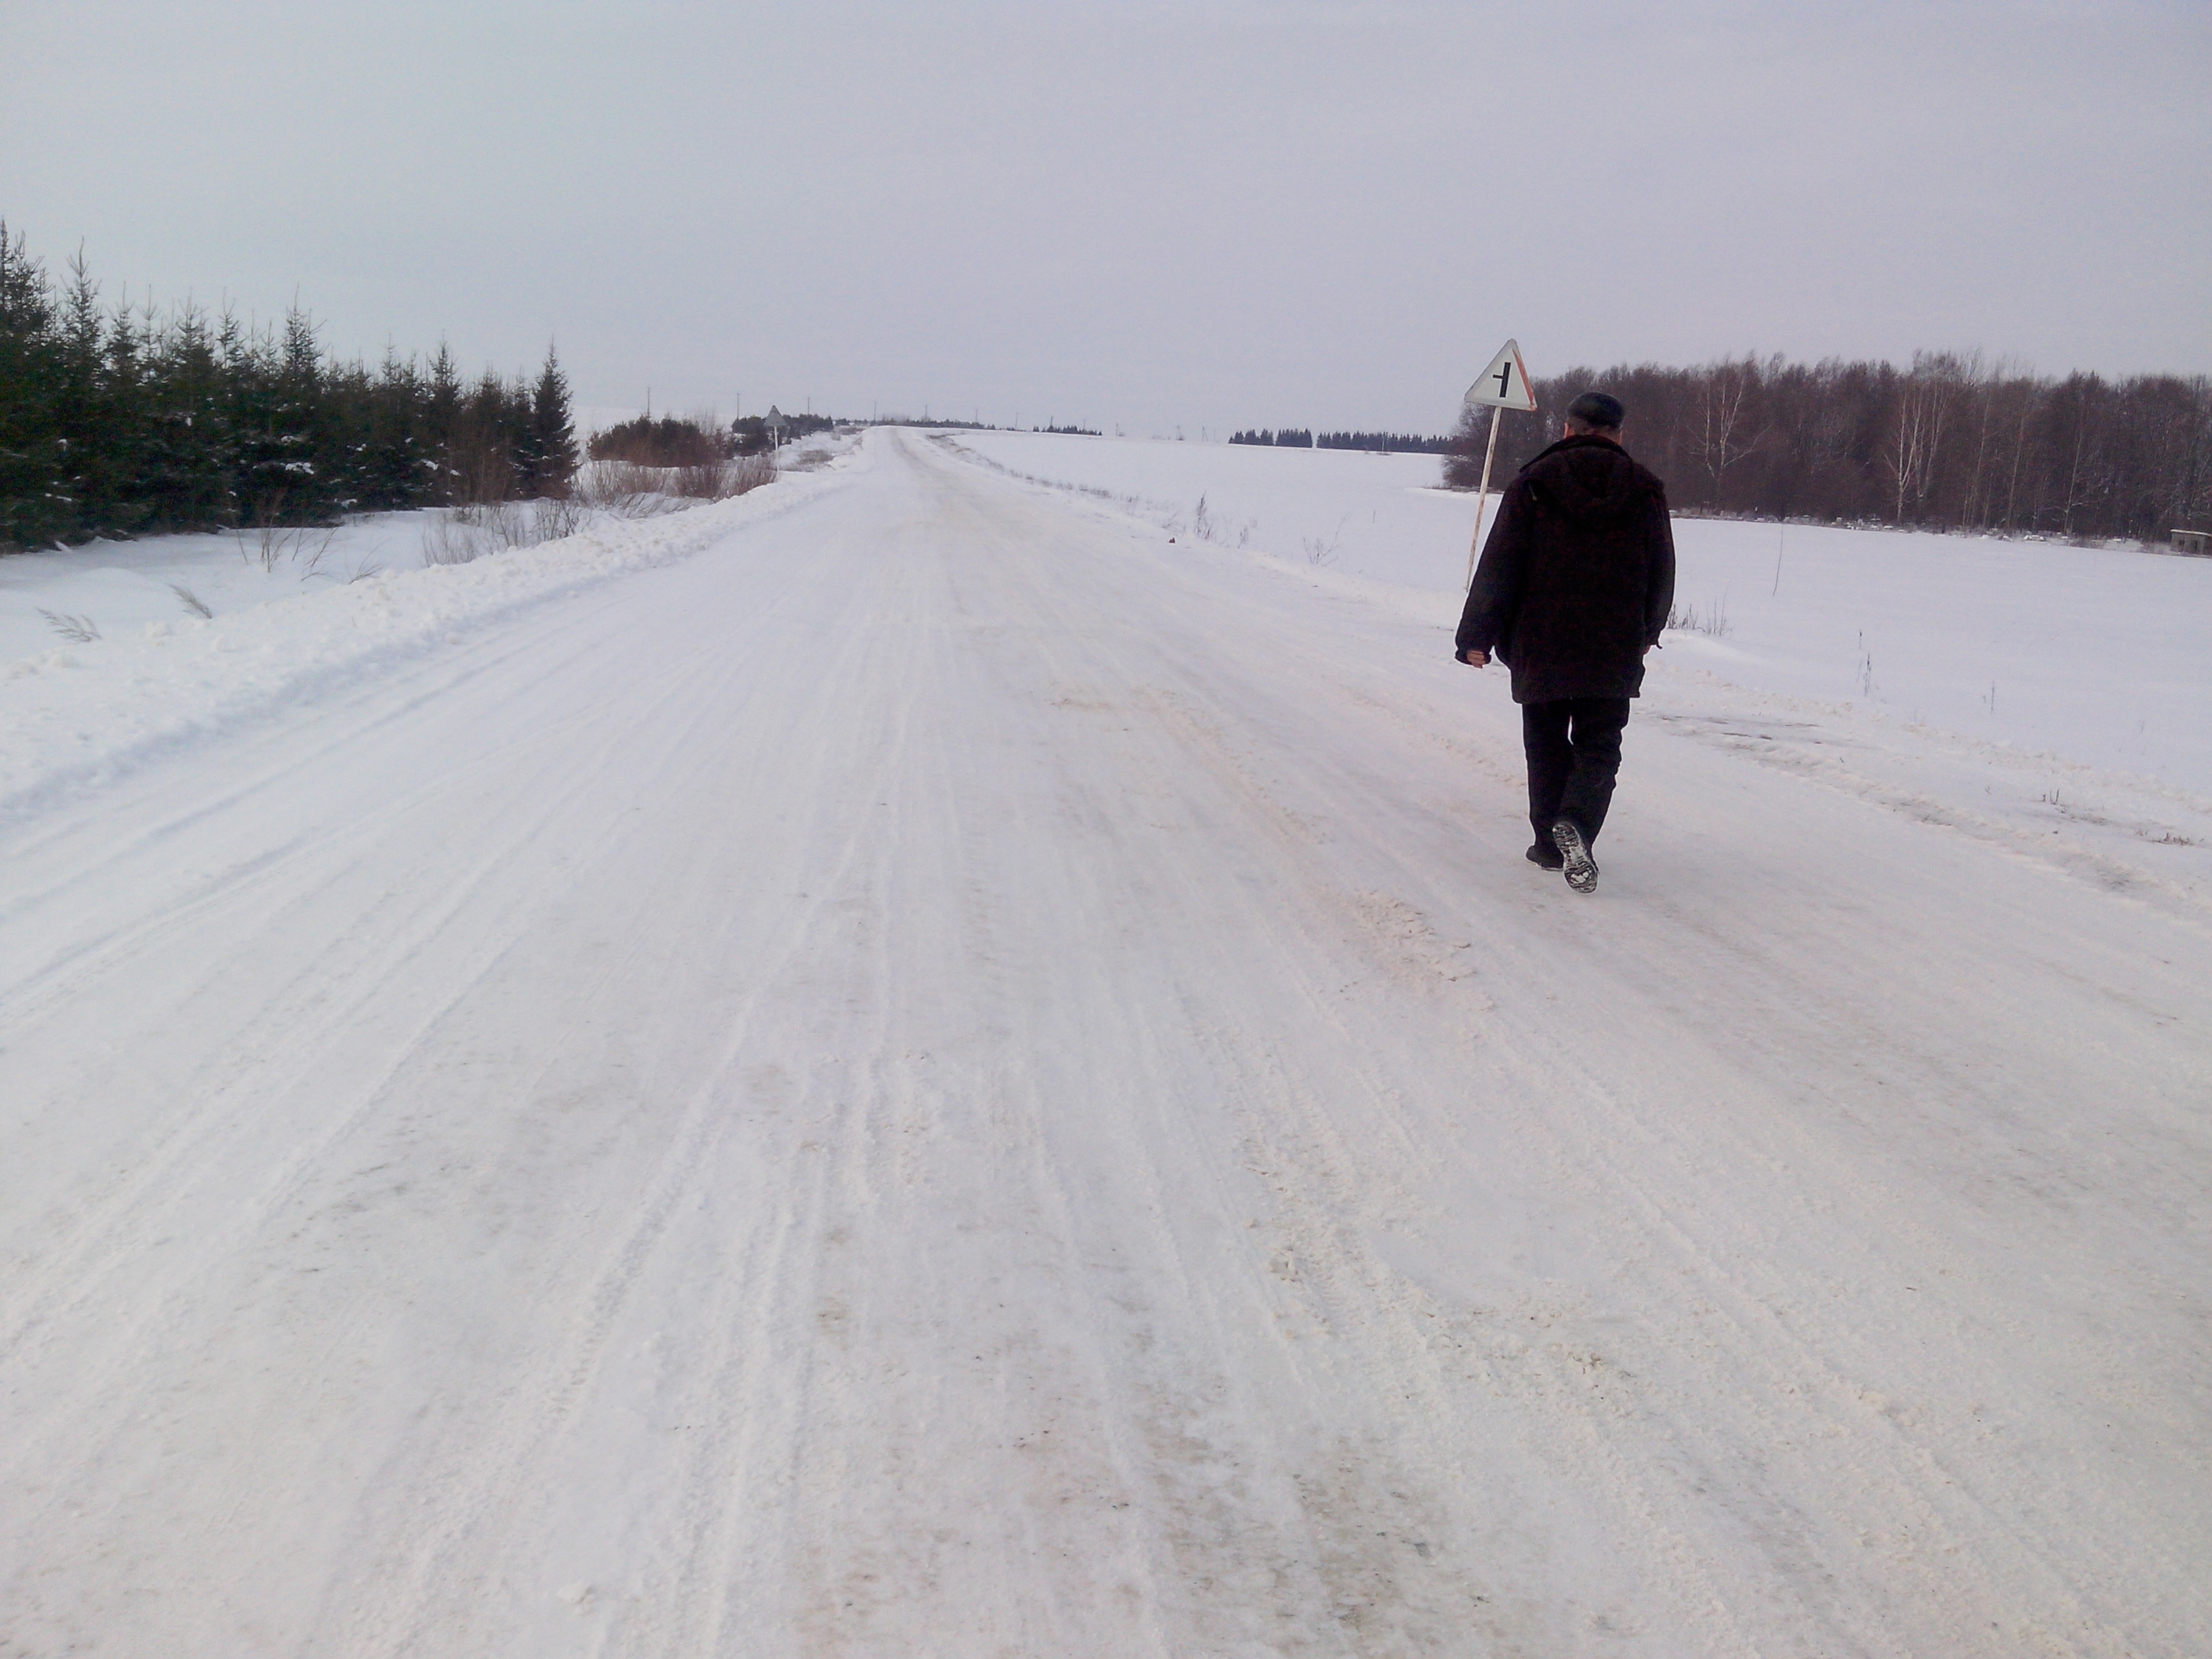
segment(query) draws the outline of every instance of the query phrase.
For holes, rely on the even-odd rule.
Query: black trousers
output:
[[[1622,735],[1630,714],[1630,698],[1586,697],[1523,704],[1522,714],[1531,819],[1539,845],[1550,847],[1549,827],[1562,816],[1573,820],[1588,844],[1595,842],[1607,815],[1620,760]]]

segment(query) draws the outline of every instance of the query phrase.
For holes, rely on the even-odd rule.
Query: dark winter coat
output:
[[[1528,463],[1505,490],[1466,603],[1456,638],[1456,652],[1486,651],[1510,665],[1514,701],[1527,703],[1571,698],[1638,696],[1645,650],[1658,641],[1673,604],[1674,555],[1663,484],[1610,439],[1587,434],[1563,439]]]

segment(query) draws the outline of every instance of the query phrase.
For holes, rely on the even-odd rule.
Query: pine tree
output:
[[[266,523],[283,508],[286,484],[280,392],[274,343],[264,331],[234,325],[229,334],[225,370],[232,424],[240,439],[234,489],[240,523]]]
[[[155,320],[150,311],[143,318],[130,307],[127,291],[109,317],[100,384],[101,425],[100,454],[104,500],[96,522],[87,526],[102,534],[135,534],[149,528],[156,509],[150,474],[155,465],[149,427],[149,352]]]
[[[150,416],[147,474],[155,523],[167,529],[208,528],[227,522],[233,514],[232,474],[235,461],[216,347],[204,313],[188,305],[173,314],[152,355],[149,368]]]
[[[532,484],[534,494],[566,497],[578,462],[568,387],[553,346],[551,343],[532,396],[530,422]]]
[[[58,370],[55,337],[56,314],[50,285],[42,265],[28,258],[21,233],[11,239],[0,220],[0,550],[45,545],[67,532],[67,514],[58,506],[63,459],[54,424],[53,402]]]
[[[518,386],[511,391],[495,370],[488,368],[461,399],[446,453],[446,474],[448,495],[454,503],[471,506],[501,502],[513,498],[518,482],[518,440],[526,436],[530,406],[527,390]]]
[[[257,476],[267,447],[265,439],[271,423],[274,393],[266,340],[253,334],[226,304],[217,328],[216,340],[223,406],[223,422],[232,439],[228,522],[238,526],[254,516]]]
[[[399,509],[416,505],[434,489],[436,468],[428,441],[428,390],[412,357],[403,362],[390,344],[374,384],[368,388],[367,438],[361,471],[362,505],[373,510]]]
[[[313,453],[324,514],[340,514],[372,507],[377,493],[377,469],[372,453],[374,436],[374,385],[364,363],[358,357],[349,363],[325,364],[318,386]]]
[[[52,498],[61,538],[73,542],[95,532],[104,514],[108,489],[100,388],[105,325],[97,292],[81,252],[70,263],[70,281],[64,293],[58,320],[52,408],[59,467]]]
[[[328,518],[335,506],[343,462],[324,394],[324,372],[315,326],[310,316],[295,305],[286,314],[279,376],[276,437],[281,453],[284,483],[277,515],[292,523],[314,522]]]
[[[424,441],[436,470],[433,499],[444,502],[453,501],[457,475],[454,461],[454,447],[461,420],[462,394],[458,371],[447,343],[441,339],[429,362],[424,421]]]

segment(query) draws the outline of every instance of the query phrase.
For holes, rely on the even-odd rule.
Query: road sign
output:
[[[1464,404],[1470,408],[1488,407],[1492,410],[1491,425],[1480,491],[1474,537],[1469,550],[1466,587],[1471,588],[1481,541],[1483,514],[1489,492],[1500,416],[1507,410],[1534,413],[1537,408],[1532,386],[1516,340],[1509,340],[1465,396]]]
[[[1516,340],[1510,340],[1498,352],[1482,375],[1468,391],[1464,401],[1467,404],[1534,412],[1538,409],[1532,387]]]

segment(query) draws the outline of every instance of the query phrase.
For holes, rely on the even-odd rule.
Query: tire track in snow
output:
[[[185,1170],[209,1159],[209,1147],[240,1132],[254,1111],[271,1112],[301,1089],[306,1073],[331,1040],[405,981],[428,947],[478,900],[494,877],[599,785],[610,755],[605,746],[577,752],[561,766],[550,799],[535,816],[502,823],[499,841],[476,848],[459,880],[441,882],[410,915],[386,917],[386,894],[350,921],[341,936],[280,982],[268,1002],[246,1012],[240,1024],[246,1031],[283,1030],[294,1064],[289,1073],[264,1076],[255,1097],[224,1115],[179,1119],[106,1194],[75,1212],[71,1229],[88,1249],[108,1252],[105,1262],[67,1255],[46,1258],[67,1302],[40,1310],[0,1303],[0,1363],[52,1315],[84,1304],[105,1290],[106,1273],[128,1267],[143,1238],[124,1229],[124,1215],[141,1228],[162,1226],[161,1212],[146,1212],[154,1194],[178,1204],[191,1196]],[[55,973],[60,983],[7,1014],[13,1024],[70,997],[91,975],[123,969],[151,951],[208,927],[215,916],[289,880],[299,883],[272,899],[259,929],[265,938],[319,937],[313,913],[357,873],[355,862],[309,864],[307,855],[371,845],[389,814],[368,829],[319,834],[305,830],[230,872],[217,884],[112,940],[82,970]],[[483,957],[462,969],[435,1003],[421,1012],[378,1073],[290,1159],[276,1186],[229,1230],[240,1236],[293,1200],[296,1170],[313,1165],[379,1104],[395,1077],[415,1059],[428,1038],[500,965],[508,953],[507,941],[495,934]],[[300,988],[325,981],[349,986],[352,994],[305,1030],[298,1021]],[[330,960],[362,937],[378,942],[378,954],[343,964]],[[647,711],[648,723],[664,716],[684,690],[672,684]],[[187,1001],[206,998],[231,972],[228,965],[188,992]],[[227,1097],[234,1089],[211,1081],[186,1091]],[[97,869],[70,878],[76,884],[100,878]],[[696,736],[691,726],[678,726],[681,736]]]
[[[1514,1032],[1514,1042],[1507,1046],[1524,1050],[1519,1082],[1528,1092],[1565,1101],[1580,1097],[1580,1091],[1572,1087],[1563,1088],[1561,1060],[1571,1061],[1574,1051],[1548,1039],[1548,1030],[1541,1024],[1532,1029],[1547,1039],[1532,1045]],[[1683,1271],[1710,1277],[1717,1284],[1724,1285],[1741,1270],[1734,1255],[1717,1253],[1708,1243],[1684,1234],[1674,1241],[1684,1255]],[[1568,1156],[1585,1171],[1594,1168],[1604,1171],[1607,1180],[1637,1186],[1633,1166],[1594,1155],[1587,1149],[1618,1143],[1620,1137],[1610,1131],[1581,1137],[1580,1147],[1571,1139],[1565,1143]],[[1771,1316],[1760,1322],[1765,1310],[1755,1304],[1741,1327],[1745,1339],[1737,1346],[1746,1358],[1760,1353],[1761,1344],[1773,1340]],[[1556,967],[1541,960],[1531,960],[1534,953],[1520,946],[1520,933],[1508,931],[1504,936],[1510,947],[1508,955],[1517,959],[1510,964],[1515,968],[1526,969],[1544,979],[1559,979]],[[1660,1228],[1662,1237],[1667,1231],[1662,1224],[1669,1220],[1669,1207],[1664,1198],[1647,1186],[1642,1218],[1648,1226]],[[1833,1614],[1844,1626],[1880,1623],[1884,1612],[1863,1601],[1848,1611]],[[1869,1023],[1866,1041],[1880,1045],[1894,1041],[1897,1030],[1890,1010]],[[1990,1610],[2008,1616],[2005,1629],[2018,1628],[2010,1596],[2017,1591],[2026,1591],[2025,1583],[2013,1583],[2000,1592]],[[2071,1600],[2062,1582],[2046,1575],[2038,1589],[2027,1592],[2033,1598],[2053,1597],[2054,1605],[2064,1607]],[[1939,1473],[1923,1477],[1908,1476],[1908,1487],[1932,1503],[1947,1477]],[[1925,1581],[1922,1592],[1930,1605],[1939,1605],[1954,1592],[1949,1583]],[[1322,756],[1340,757],[1356,751],[1356,746],[1327,741],[1312,741],[1311,750]],[[1980,1641],[1981,1625],[1955,1620],[1948,1628],[1952,1638]],[[1795,988],[1810,1006],[1818,1007],[1828,989],[1816,981],[1800,983]],[[1991,1534],[2002,1535],[2011,1529],[1996,1525],[1992,1529],[1971,1525],[1960,1529],[1955,1535],[1995,1541]],[[1401,869],[1401,874],[1414,879],[1409,890],[1419,892],[1434,882],[1434,871]],[[1722,978],[1733,987],[1748,986],[1757,990],[1761,984],[1756,975],[1732,969]],[[1838,1396],[1855,1401],[1867,1391],[1863,1384],[1836,1377]],[[1912,1468],[1915,1460],[1923,1455],[1917,1444],[1899,1447],[1899,1474]],[[1778,1558],[1785,1583],[1796,1577],[1809,1583],[1817,1580],[1798,1571],[1786,1558]],[[1653,1031],[1650,1052],[1664,1053],[1669,1044],[1666,1033]],[[2017,1559],[2033,1578],[2036,1570],[2027,1564],[2040,1553],[2032,1549]],[[1282,635],[1270,637],[1267,648],[1282,654],[1286,647]],[[1862,1183],[1859,1197],[1872,1200],[1886,1196]],[[1605,1117],[1618,1107],[1606,1107],[1591,1124],[1591,1129],[1601,1129]],[[1510,907],[1523,915],[1540,914],[1534,907],[1516,902]],[[1941,969],[1927,975],[1929,985],[1945,984]],[[2093,1637],[2082,1650],[2103,1650],[2103,1644]],[[1643,1136],[1647,1145],[1663,1145],[1663,1137]],[[1516,999],[1516,1015],[1526,1012],[1526,999]],[[1791,1172],[1777,1165],[1775,1173],[1786,1178],[1792,1178]],[[1578,964],[1587,969],[1595,960],[1585,955]],[[1792,1045],[1778,1042],[1772,1046],[1785,1054]],[[1388,798],[1370,795],[1367,809],[1371,811],[1374,801]],[[1882,1428],[1893,1432],[1896,1425],[1885,1419]],[[1881,1505],[1869,1504],[1868,1512],[1879,1515]],[[1646,1237],[1638,1242],[1648,1254],[1650,1242]],[[1602,1100],[1609,1097],[1601,1088],[1592,1098]],[[2011,1571],[1999,1577],[2017,1580],[2018,1573]],[[1563,1067],[1565,1078],[1575,1072],[1571,1063]],[[2072,1613],[2060,1615],[2064,1622],[2075,1622]],[[2108,1609],[2104,1614],[2091,1617],[2111,1617],[2118,1608]],[[1785,1367],[1770,1380],[1780,1382]],[[1798,1378],[1790,1376],[1789,1386],[1792,1393]],[[1572,1114],[1567,1115],[1565,1126],[1573,1124]],[[1612,975],[1601,973],[1601,983]],[[1890,1207],[1894,1208],[1895,1197],[1889,1198]],[[1570,930],[1569,938],[1581,930]],[[1595,1188],[1604,1182],[1590,1182]],[[1209,660],[1209,667],[1220,665]],[[1607,1046],[1618,1049],[1617,1042]],[[1789,994],[1778,990],[1778,997]]]
[[[534,1394],[503,1409],[489,1437],[471,1446],[469,1480],[444,1505],[464,1531],[479,1532],[489,1551],[511,1552],[517,1492],[543,1489],[583,1406],[600,1381],[610,1344],[680,1211],[702,1195],[702,1175],[715,1167],[740,1120],[732,1100],[759,1002],[807,951],[827,921],[843,867],[858,854],[858,836],[848,836],[841,857],[807,877],[812,894],[778,920],[789,936],[776,957],[748,963],[751,989],[729,1013],[730,1025],[681,1109],[679,1123],[650,1179],[630,1196],[612,1248],[580,1272],[581,1291],[562,1317],[565,1331],[538,1371]],[[434,1641],[471,1595],[481,1558],[444,1547],[410,1546],[388,1565],[381,1597],[365,1593],[357,1599],[386,1602],[369,1630],[398,1648]],[[698,781],[715,767],[709,728],[744,664],[733,653],[709,685],[690,688],[697,705],[672,739],[659,743],[668,757],[652,769],[665,775],[675,757],[690,757],[681,774],[655,779],[669,802],[720,793]],[[738,933],[726,927],[690,953],[702,962],[729,960]],[[696,915],[699,899],[689,895],[673,897],[668,914]],[[857,651],[849,645],[829,664],[831,679],[848,668]],[[641,954],[654,943],[650,932],[639,934],[633,949]],[[820,719],[818,696],[806,711]],[[833,789],[842,781],[816,774]]]

